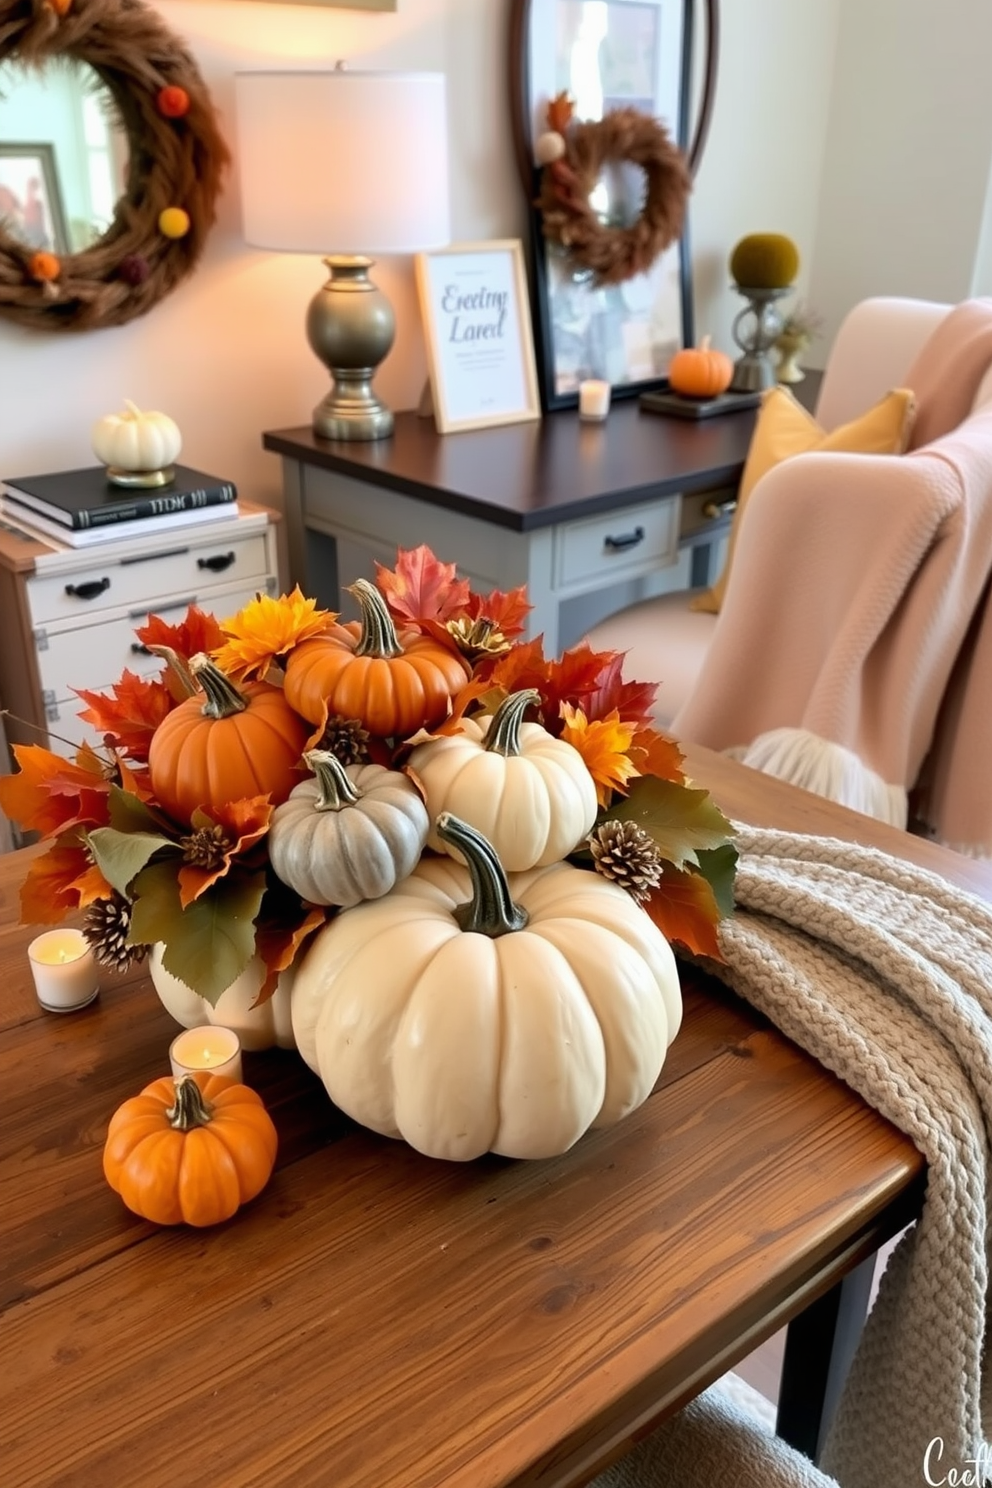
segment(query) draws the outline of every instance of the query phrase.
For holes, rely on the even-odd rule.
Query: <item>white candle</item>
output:
[[[172,1074],[176,1077],[196,1071],[202,1071],[229,1077],[239,1082],[242,1078],[241,1043],[235,1030],[217,1026],[205,1025],[185,1030],[174,1039],[169,1050]]]
[[[36,937],[27,949],[39,1004],[48,1011],[65,1012],[86,1006],[96,998],[99,989],[98,972],[94,955],[83,933],[77,929],[59,928]]]
[[[607,381],[598,379],[590,379],[581,382],[579,386],[579,410],[581,418],[587,420],[604,420],[609,412],[611,388]]]

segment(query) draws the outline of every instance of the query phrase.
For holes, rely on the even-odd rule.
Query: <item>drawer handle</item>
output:
[[[234,551],[230,551],[225,554],[220,554],[205,558],[197,559],[197,567],[217,573],[225,570],[231,566],[235,561],[236,556]]]
[[[723,501],[713,500],[708,501],[702,505],[702,515],[710,520],[717,520],[732,515],[737,509],[737,498],[731,498]]]
[[[130,650],[133,654],[137,654],[149,656],[153,654],[147,645],[137,642],[132,642],[130,646]]]
[[[619,552],[629,550],[644,541],[645,533],[644,527],[639,525],[630,533],[616,537],[607,535],[604,541],[605,548],[612,552]]]
[[[111,582],[110,578],[106,576],[99,580],[90,581],[77,585],[69,584],[65,586],[65,594],[75,597],[88,601],[97,597],[109,588]]]

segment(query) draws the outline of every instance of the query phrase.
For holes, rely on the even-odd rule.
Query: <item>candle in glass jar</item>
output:
[[[48,1011],[65,1012],[84,1007],[94,1000],[99,991],[98,971],[94,955],[83,933],[76,929],[65,927],[46,932],[35,938],[28,947],[28,955],[39,1003]]]
[[[609,412],[611,388],[607,381],[598,379],[590,379],[581,382],[579,386],[579,407],[580,417],[585,420],[604,420]]]
[[[226,1076],[240,1082],[242,1078],[241,1044],[237,1033],[231,1029],[210,1025],[187,1029],[178,1035],[171,1044],[169,1053],[172,1073],[175,1077],[198,1071]]]

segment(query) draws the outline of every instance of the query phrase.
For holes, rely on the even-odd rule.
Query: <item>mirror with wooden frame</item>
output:
[[[213,224],[222,177],[229,159],[209,93],[187,48],[154,11],[137,0],[13,0],[0,19],[0,317],[42,330],[81,330],[123,324],[147,312],[192,272]]]
[[[509,49],[510,104],[517,169],[530,206],[530,271],[533,317],[543,407],[548,410],[577,404],[579,382],[591,377],[607,380],[618,398],[665,384],[672,355],[693,340],[691,277],[687,229],[655,256],[645,270],[609,283],[548,232],[541,208],[542,180],[534,149],[548,127],[548,105],[566,93],[579,121],[601,121],[619,110],[632,110],[682,157],[691,177],[699,165],[708,132],[715,90],[719,34],[719,0],[512,0]],[[630,235],[644,227],[647,175],[632,159],[607,159],[587,198],[605,232]],[[703,9],[701,85],[696,120],[690,136],[689,103],[698,5]]]

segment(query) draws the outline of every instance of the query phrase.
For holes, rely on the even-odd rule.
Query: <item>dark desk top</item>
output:
[[[521,533],[662,496],[737,486],[754,426],[754,411],[743,411],[692,421],[640,410],[636,399],[616,401],[603,424],[583,423],[574,408],[547,413],[541,420],[440,436],[431,420],[409,411],[397,414],[392,438],[367,442],[332,441],[316,436],[309,426],[264,433],[263,448],[310,465],[363,480]]]

